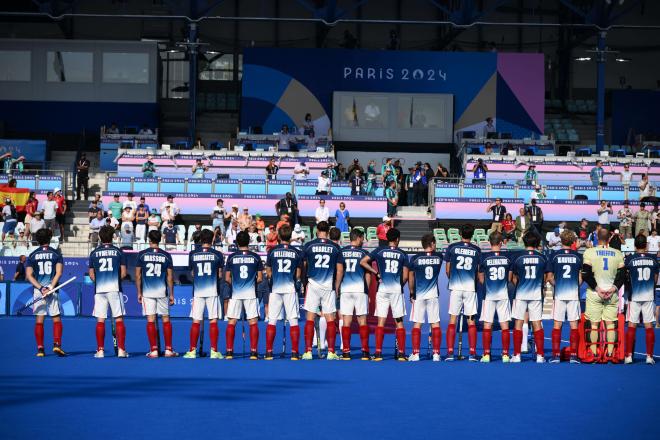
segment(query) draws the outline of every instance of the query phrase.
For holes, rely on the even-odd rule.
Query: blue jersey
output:
[[[438,252],[425,252],[420,254],[413,256],[410,262],[410,270],[414,271],[414,290],[416,299],[426,299],[435,298],[439,297],[438,280],[442,264],[442,254]]]
[[[353,246],[346,246],[341,251],[344,263],[344,273],[341,285],[341,293],[368,293],[366,281],[367,275],[365,269],[361,267],[360,263],[363,258],[369,255],[367,251],[359,247]]]
[[[651,254],[645,253],[634,253],[626,257],[625,262],[625,266],[628,272],[629,280],[628,298],[632,301],[641,302],[654,301],[655,278],[658,274],[659,268],[657,258]]]
[[[371,260],[376,262],[380,276],[380,283],[378,287],[378,292],[393,294],[402,293],[402,287],[405,282],[403,279],[403,268],[409,268],[409,261],[407,255],[398,248],[386,246],[378,248],[371,252],[369,256]]]
[[[509,256],[499,251],[482,254],[479,266],[479,272],[484,274],[484,280],[485,298],[489,300],[496,301],[508,299],[508,281],[511,268],[511,260]]]
[[[256,288],[257,276],[259,272],[263,271],[263,265],[260,257],[255,252],[244,250],[239,250],[230,255],[227,260],[226,268],[231,274],[232,286],[232,299],[251,299],[256,298]]]
[[[219,276],[224,265],[224,257],[221,253],[209,247],[200,247],[195,250],[191,251],[189,255],[189,269],[193,274],[193,297],[211,297],[218,296],[218,284]]]
[[[297,278],[296,271],[302,264],[302,259],[300,251],[288,244],[279,244],[269,252],[266,262],[266,266],[271,268],[271,292],[281,294],[296,293],[295,287]]]
[[[167,277],[168,269],[173,269],[172,259],[169,253],[159,248],[148,248],[138,253],[136,263],[136,267],[141,268],[142,288],[142,296],[152,298],[167,297]]]
[[[553,273],[555,285],[554,288],[554,298],[566,301],[573,300],[579,300],[579,276],[582,266],[582,256],[576,251],[568,249],[562,249],[556,251],[548,258],[546,272]]]
[[[126,258],[122,251],[116,247],[110,244],[103,244],[92,251],[89,258],[88,267],[94,270],[96,293],[100,293],[121,292],[121,266],[126,266]]]
[[[444,262],[450,263],[449,286],[449,290],[472,292],[476,291],[476,278],[481,252],[480,248],[471,243],[461,242],[451,244],[444,253]]]
[[[303,257],[307,264],[307,275],[308,281],[316,287],[328,290],[334,290],[333,282],[335,277],[336,265],[344,263],[339,247],[337,246],[328,239],[322,238],[317,238],[307,243],[303,252]]]
[[[30,254],[26,262],[26,266],[33,268],[33,274],[38,283],[43,286],[48,286],[51,282],[53,277],[55,276],[57,264],[63,264],[63,260],[61,254],[49,246],[41,246]]]
[[[512,269],[513,273],[517,276],[518,280],[516,288],[515,298],[522,300],[541,300],[543,296],[543,287],[544,275],[547,264],[547,260],[545,256],[537,251],[525,250],[513,258]]]

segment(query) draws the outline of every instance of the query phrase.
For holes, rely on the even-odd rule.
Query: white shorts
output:
[[[342,315],[352,316],[354,312],[356,316],[362,316],[367,315],[368,311],[368,295],[365,293],[342,293],[340,296],[340,311]]]
[[[51,294],[43,300],[33,305],[33,315],[45,316],[46,315],[53,317],[54,316],[59,316],[61,313],[61,308],[58,293],[56,292]],[[41,291],[34,289],[33,294],[33,300],[36,300],[42,297]]]
[[[507,299],[497,300],[492,300],[486,299],[482,300],[482,304],[480,321],[493,324],[495,315],[497,311],[498,322],[502,323],[510,321],[511,317],[511,307],[508,297]]]
[[[460,315],[461,308],[463,308],[463,316],[472,316],[477,314],[477,295],[475,291],[470,291],[450,290],[449,310],[449,314],[455,316]]]
[[[580,309],[580,300],[568,300],[554,299],[553,310],[552,316],[554,321],[562,322],[566,320],[570,322],[577,321],[580,319],[581,310]]]
[[[512,317],[517,320],[524,320],[525,316],[525,312],[529,312],[529,321],[542,321],[543,304],[543,300],[528,300],[514,299],[513,303],[512,312]]]
[[[169,314],[169,298],[167,297],[152,298],[142,297],[143,316],[149,316],[153,315],[168,316]]]
[[[433,298],[421,299],[416,299],[413,301],[410,320],[415,323],[422,323],[428,322],[429,324],[440,323],[439,306],[439,301],[438,297],[431,297]],[[424,320],[426,316],[428,320]]]
[[[646,301],[642,302],[636,301],[630,301],[628,305],[627,315],[626,317],[628,322],[636,324],[640,323],[639,319],[641,314],[643,323],[651,323],[655,322],[655,318],[654,314],[655,306],[654,301]]]
[[[405,316],[406,312],[402,293],[388,293],[376,292],[376,301],[375,316],[381,318],[386,318],[388,315],[388,310],[391,308],[393,318],[396,319]]]
[[[228,319],[241,319],[242,315],[243,308],[245,308],[245,316],[248,320],[260,317],[259,316],[258,305],[258,298],[238,299],[230,298],[227,310],[226,315]]]
[[[333,290],[328,290],[312,286],[308,284],[304,307],[305,310],[312,313],[317,313],[320,311],[325,314],[336,313],[336,292]]]
[[[122,292],[110,292],[106,293],[98,293],[94,295],[94,302],[93,317],[106,319],[108,314],[108,308],[109,306],[113,318],[123,317],[125,314],[124,298]]]
[[[284,309],[286,318],[288,320],[299,319],[299,310],[298,297],[296,293],[287,293],[283,294],[277,293],[271,293],[269,297],[268,310],[268,320],[274,322],[282,318],[283,320],[282,309]]]
[[[222,311],[219,302],[218,296],[212,296],[210,297],[193,297],[192,302],[191,311],[189,316],[196,321],[202,321],[204,316],[204,310],[206,309],[209,320],[218,319],[222,319]]]

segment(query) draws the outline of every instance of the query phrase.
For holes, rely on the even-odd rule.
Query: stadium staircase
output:
[[[400,245],[403,247],[420,247],[420,240],[423,235],[431,232],[436,219],[431,218],[427,207],[403,206],[397,209],[396,227],[401,233]]]

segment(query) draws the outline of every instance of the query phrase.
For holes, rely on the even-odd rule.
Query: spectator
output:
[[[96,192],[94,201],[96,202],[97,206],[100,210],[105,212],[104,204],[101,198],[101,194]],[[91,202],[89,206],[91,207],[92,203]]]
[[[599,186],[602,184],[604,175],[604,171],[602,167],[602,160],[597,160],[595,165],[596,166],[591,169],[590,174],[590,178],[593,186]]]
[[[533,199],[528,207],[528,211],[530,216],[531,222],[531,227],[530,229],[535,231],[539,235],[543,236],[542,230],[543,222],[543,213],[541,208],[536,204],[537,200]]]
[[[30,231],[30,224],[32,219],[34,215],[38,209],[38,201],[35,196],[35,192],[33,191],[29,193],[29,196],[25,206],[25,216],[23,221],[26,228],[26,237],[30,237],[31,232]]]
[[[266,176],[268,180],[275,180],[277,176],[277,174],[279,170],[279,166],[277,165],[274,157],[271,157],[268,164],[265,169],[266,171]]]
[[[415,202],[415,189],[414,185],[413,180],[415,169],[414,167],[409,167],[408,172],[405,176],[403,186],[406,196],[406,206],[414,206]]]
[[[197,246],[201,245],[201,237],[202,227],[201,223],[195,223],[195,228],[191,236],[191,240],[194,245],[193,249],[197,249]]]
[[[623,186],[628,186],[631,184],[633,175],[629,168],[630,168],[628,163],[627,163],[625,164],[624,165],[624,169],[621,173],[620,177],[620,181]]]
[[[344,30],[343,38],[342,42],[340,44],[341,47],[347,49],[354,49],[358,47],[358,41],[356,37],[347,29]]]
[[[12,173],[14,175],[20,175],[23,173],[24,169],[24,165],[25,157],[21,155],[15,161],[14,159]]]
[[[136,240],[140,241],[144,241],[146,237],[146,232],[149,214],[144,205],[139,204],[135,218],[136,227],[135,225],[135,236]]]
[[[502,232],[502,221],[504,220],[504,216],[506,212],[506,207],[502,203],[502,198],[496,198],[495,203],[491,202],[488,206],[486,212],[492,212],[492,223],[490,228],[491,232]]]
[[[509,240],[514,240],[515,238],[516,224],[512,217],[511,213],[506,213],[503,221],[502,222],[502,232],[505,245]]]
[[[294,168],[294,179],[297,180],[306,180],[307,177],[310,173],[309,168],[304,161],[301,160],[298,165],[297,164]]]
[[[141,135],[152,135],[153,133],[153,131],[149,128],[147,124],[143,124],[142,128],[139,130],[138,134]]]
[[[487,117],[485,121],[485,125],[483,128],[482,133],[482,137],[484,138],[488,138],[488,134],[491,133],[495,133],[496,131],[492,117]]]
[[[358,195],[362,195],[362,189],[365,183],[365,179],[362,175],[361,169],[356,169],[352,175],[350,179],[351,191],[351,195],[357,196]]]
[[[530,194],[530,204],[532,200],[541,200],[546,199],[547,195],[544,189],[538,184],[536,184],[534,188]]]
[[[618,211],[617,216],[619,222],[619,226],[620,232],[624,239],[632,238],[632,230],[633,214],[629,207],[629,201],[625,200],[622,209]]]
[[[379,243],[379,247],[383,246],[387,246],[388,242],[387,237],[387,231],[393,227],[392,223],[392,219],[388,216],[384,216],[382,219],[382,223],[378,225],[376,233]]]
[[[44,220],[42,219],[42,215],[40,211],[36,211],[30,221],[29,226],[29,230],[31,234],[35,234],[38,230],[43,229],[46,227]]]
[[[223,244],[224,238],[224,234],[222,229],[219,226],[215,228],[214,227],[213,244],[216,249],[221,249]]]
[[[340,201],[339,209],[336,210],[335,215],[335,227],[339,229],[341,233],[342,232],[349,232],[350,228],[349,224],[350,222],[350,214],[348,210],[346,210],[345,203]]]
[[[517,240],[521,241],[523,237],[527,234],[531,226],[531,218],[528,212],[523,208],[519,208],[519,214],[515,220],[515,235]]]
[[[393,217],[397,214],[398,199],[398,195],[396,191],[396,182],[392,180],[389,185],[385,190],[385,196],[387,200],[387,217]]]
[[[119,134],[119,129],[116,123],[117,122],[112,122],[110,128],[107,128],[105,132],[107,133],[105,134]]]
[[[89,229],[90,231],[89,236],[89,240],[91,244],[95,247],[97,246],[99,239],[99,232],[102,227],[106,225],[106,220],[104,217],[103,212],[99,210],[96,213],[95,217],[90,219]]]
[[[144,207],[145,212],[148,214],[150,213],[150,206],[147,204],[144,196],[140,196],[140,201],[138,205],[137,205],[139,210],[140,206]]]
[[[249,244],[249,245],[254,247],[258,246],[261,242],[261,238],[258,232],[254,223],[253,223],[248,227],[247,231],[250,239]]]
[[[389,186],[390,182],[395,182],[396,184],[396,179],[390,169],[386,169],[382,177],[383,185],[384,188],[387,188]]]
[[[88,199],[89,185],[89,172],[90,162],[86,157],[86,153],[82,152],[76,166],[77,173],[76,180],[77,187],[76,190],[76,196],[77,200],[81,200],[81,190],[83,190],[84,198],[86,200]]]
[[[285,123],[281,129],[281,131],[278,136],[278,149],[286,151],[290,150],[289,142],[290,140],[290,135],[288,127]]]
[[[300,247],[304,244],[305,240],[306,239],[305,234],[302,230],[300,224],[295,224],[291,237],[291,241],[290,242],[292,246]]]
[[[202,159],[198,158],[191,168],[192,174],[192,178],[200,179],[204,179],[205,177],[205,172],[209,171],[209,166],[203,163]]]
[[[276,205],[276,210],[278,217],[283,214],[287,214],[294,224],[299,222],[300,218],[298,208],[297,201],[291,192],[287,192],[284,198],[281,199]]]
[[[119,196],[120,195],[116,194],[113,197],[113,201],[109,203],[108,209],[112,212],[113,216],[117,219],[120,218],[123,211],[123,205],[119,200]]]
[[[256,214],[255,215],[255,222],[254,222],[259,233],[263,235],[263,234],[265,230],[265,223],[260,214],[258,213]]]
[[[202,138],[198,136],[195,141],[195,142],[192,147],[193,150],[204,150],[206,147],[204,143],[202,142]]]
[[[635,230],[635,237],[642,233],[647,236],[650,229],[650,223],[651,213],[645,209],[646,207],[646,202],[641,202],[639,206],[639,210],[634,214]]]
[[[5,204],[2,209],[2,215],[4,222],[2,233],[2,240],[4,243],[6,234],[14,235],[17,223],[17,216],[15,207],[12,202],[11,198],[5,198]]]
[[[333,182],[337,180],[337,172],[335,169],[335,165],[333,162],[329,162],[326,167],[327,175],[330,180],[330,182]]]
[[[155,177],[155,174],[157,170],[155,166],[155,164],[152,160],[152,156],[151,155],[147,155],[147,161],[143,164],[142,168],[143,178],[151,178]]]
[[[654,192],[651,183],[650,185],[648,174],[642,174],[641,180],[638,186],[639,188],[639,197],[640,201],[648,201],[649,198],[653,197]]]
[[[290,225],[290,216],[286,215],[288,214],[283,214],[280,218],[276,225],[276,229],[278,232],[280,228],[285,225]]]
[[[392,158],[386,158],[384,163],[381,167],[381,175],[385,175],[388,169],[393,177],[395,173],[395,169],[392,163]],[[421,161],[420,164],[421,166]]]
[[[326,203],[324,199],[320,199],[322,200],[319,200],[319,205],[316,209],[315,212],[315,216],[316,224],[317,224],[323,221],[327,222],[329,218],[329,211],[327,207],[326,208]]]
[[[317,186],[316,195],[328,195],[330,191],[331,187],[331,180],[328,174],[328,170],[323,170],[318,178],[318,182]]]
[[[538,180],[538,174],[535,168],[536,168],[535,164],[530,164],[524,176],[524,178],[526,185],[537,186]]]
[[[13,164],[12,152],[7,152],[0,156],[0,160],[2,161],[3,166],[4,174],[8,176],[12,174],[11,173]]]
[[[135,240],[133,227],[132,223],[122,223],[120,231],[120,248],[124,250],[133,250],[133,244]]]
[[[651,214],[651,230],[660,230],[660,216],[659,203],[656,201],[654,204],[654,208]]]
[[[225,220],[228,216],[225,208],[223,199],[216,199],[216,205],[213,209],[211,216],[212,220],[212,226],[214,230],[219,227],[224,235],[225,227]]]
[[[266,251],[268,252],[277,246],[278,242],[278,234],[276,229],[274,225],[270,225],[269,230],[266,236]]]
[[[97,213],[100,211],[103,212],[98,208],[96,200],[92,201],[89,208],[88,209],[88,219],[90,222],[95,218],[97,217]]]
[[[106,223],[116,229],[119,227],[119,219],[115,218],[112,211],[107,211]]]
[[[472,170],[473,174],[473,178],[472,183],[475,184],[486,184],[487,178],[488,167],[483,161],[483,159],[479,158],[474,166]]]
[[[238,218],[240,214],[238,210],[239,208],[240,207],[236,204],[233,204],[231,208],[231,210],[226,218],[230,219],[230,221],[234,221],[234,220],[238,221]]]
[[[236,239],[237,235],[240,231],[237,220],[232,220],[229,227],[226,232],[225,237],[226,243],[229,245],[233,245]]]
[[[135,219],[134,212],[135,211],[132,211],[130,206],[126,206],[123,211],[122,214],[121,219],[121,223],[128,223],[132,224]]]
[[[243,207],[243,213],[239,216],[238,221],[240,230],[242,231],[246,231],[253,222],[253,219],[251,214],[249,214],[249,208],[245,207],[244,209]]]
[[[609,229],[610,221],[609,216],[613,214],[613,210],[611,204],[606,202],[605,200],[601,200],[600,205],[597,211],[598,215],[598,222],[601,226]]]
[[[169,220],[166,225],[166,226],[163,230],[163,238],[165,245],[166,250],[175,250],[180,241],[178,236],[178,232],[174,225],[173,221]]]
[[[312,121],[312,117],[310,113],[306,113],[305,116],[304,121],[302,125],[302,134],[308,138],[308,142],[312,145],[314,144],[315,132],[314,122]]]
[[[57,203],[56,218],[57,223],[59,227],[60,235],[60,240],[64,240],[64,230],[65,216],[67,209],[67,203],[64,196],[59,188],[55,188],[54,193],[54,199]]]
[[[366,185],[365,192],[367,196],[374,196],[376,187],[376,178],[375,161],[371,159],[368,164],[367,171],[367,181]]]
[[[26,256],[24,255],[20,255],[19,260],[16,267],[15,272],[13,279],[13,281],[21,282],[25,281],[25,270]]]
[[[148,226],[148,232],[149,232],[153,230],[159,230],[161,225],[161,220],[156,209],[153,209],[150,214],[148,218],[147,224]]]
[[[484,150],[484,154],[489,156],[492,155],[493,151],[492,143],[490,142],[486,142],[485,145]]]
[[[58,204],[54,197],[53,192],[47,192],[47,200],[43,202],[42,211],[43,209],[43,219],[45,223],[44,226],[52,231],[54,231],[58,228],[56,219]],[[31,229],[35,232],[39,229]]]
[[[167,199],[161,206],[161,216],[164,222],[166,220],[163,216],[163,211],[168,210],[169,215],[171,220],[175,222],[180,213],[180,210],[177,205],[173,200],[175,198],[171,195],[167,195]]]
[[[585,218],[581,219],[580,224],[576,230],[575,232],[577,237],[578,241],[580,247],[585,246],[588,239],[589,234],[588,229],[588,219]]]
[[[548,248],[552,249],[553,250],[559,250],[562,248],[560,234],[561,233],[560,228],[557,227],[553,230],[553,234],[551,234],[548,240]]]
[[[424,178],[422,181],[422,204],[426,207],[428,204],[428,185],[433,181],[434,175],[433,171],[429,163],[425,163],[423,166]]]
[[[127,195],[127,200],[124,201],[122,205],[122,211],[125,211],[126,207],[130,209],[132,215],[134,216],[137,209],[137,203],[133,200],[134,194],[130,191]]]
[[[438,165],[436,169],[435,177],[439,179],[440,181],[445,182],[449,181],[450,179],[449,173],[448,169],[443,166],[442,163],[438,163]]]
[[[358,171],[359,171],[361,175],[364,175],[364,170],[360,163],[358,158],[354,158],[352,164],[348,167],[347,172],[349,180],[352,179],[353,175]]]
[[[648,252],[653,254],[657,254],[660,250],[660,237],[657,230],[653,230],[651,234],[647,239],[648,247]]]

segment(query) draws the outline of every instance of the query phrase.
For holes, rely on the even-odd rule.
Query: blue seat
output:
[[[242,194],[266,194],[266,189],[265,180],[243,180],[242,187]]]
[[[108,184],[107,191],[113,193],[126,192],[131,191],[131,183],[129,178],[112,178],[112,177],[108,179]]]
[[[190,145],[188,141],[186,140],[180,140],[175,143],[175,149],[180,150],[188,150],[190,149]]]
[[[592,155],[592,151],[591,148],[579,148],[574,152],[576,152],[576,156],[590,156]]]

